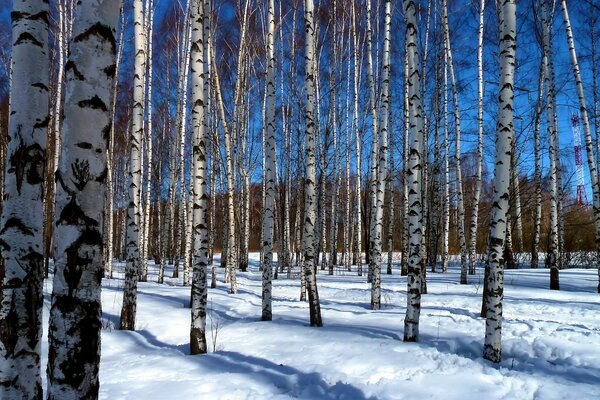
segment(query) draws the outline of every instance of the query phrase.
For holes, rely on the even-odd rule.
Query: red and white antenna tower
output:
[[[584,174],[583,169],[582,150],[580,128],[579,121],[579,117],[577,114],[573,114],[571,118],[572,126],[572,133],[573,135],[576,170],[577,187],[576,196],[576,205],[583,205],[587,204],[587,198],[585,189],[584,184]]]

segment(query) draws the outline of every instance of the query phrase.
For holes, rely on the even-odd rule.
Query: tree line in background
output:
[[[600,186],[596,169],[600,149],[597,87],[596,18],[600,11],[592,1],[577,9],[587,13],[584,50],[583,74],[565,0],[515,6],[515,0],[449,2],[445,0],[345,0],[229,1],[191,0],[182,3],[143,0],[91,0],[78,4],[69,0],[13,2],[12,32],[2,32],[1,60],[7,84],[0,86],[0,157],[2,172],[0,351],[0,389],[7,398],[42,398],[40,357],[43,281],[53,271],[53,288],[49,327],[48,398],[97,398],[102,277],[112,278],[115,260],[126,263],[120,329],[135,330],[138,281],[148,281],[149,259],[158,266],[158,283],[163,283],[167,266],[191,288],[190,353],[207,353],[205,333],[208,285],[216,288],[219,267],[233,295],[238,291],[236,272],[248,270],[249,251],[260,251],[263,286],[261,319],[272,320],[272,279],[300,277],[300,300],[309,302],[310,326],[322,326],[317,280],[318,271],[330,274],[342,269],[355,272],[371,283],[371,309],[381,308],[381,270],[408,276],[404,341],[418,341],[421,295],[427,293],[426,273],[447,272],[450,255],[459,255],[461,285],[478,272],[485,272],[482,315],[486,320],[484,358],[500,362],[503,270],[523,263],[550,268],[550,289],[560,289],[559,270],[569,265],[573,252],[592,252],[588,264],[600,268]],[[572,174],[560,144],[557,98],[568,82],[574,82],[584,145],[574,153],[584,154],[592,186],[592,208],[572,195]],[[555,40],[560,28],[565,32],[564,44]],[[220,252],[219,266],[212,258]]]

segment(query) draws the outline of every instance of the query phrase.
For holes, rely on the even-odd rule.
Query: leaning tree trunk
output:
[[[313,0],[304,0],[305,40],[305,54],[306,66],[305,91],[306,95],[305,108],[305,163],[306,167],[305,190],[305,201],[303,247],[304,258],[303,265],[306,280],[309,302],[310,326],[323,326],[314,265],[315,261],[315,249],[316,239],[315,234],[316,212],[316,195],[315,191],[316,177],[315,142],[314,94],[315,90],[315,74],[314,51],[315,31],[314,4]]]
[[[404,342],[416,342],[419,338],[419,322],[421,303],[421,274],[422,254],[421,247],[423,243],[422,239],[423,229],[421,180],[423,164],[421,156],[424,147],[423,138],[423,110],[421,104],[419,57],[417,42],[418,34],[417,30],[416,9],[414,0],[403,0],[404,17],[406,25],[406,50],[408,61],[408,95],[409,127],[411,136],[409,157],[409,161],[406,171],[408,182],[408,202],[409,206],[408,221],[408,230],[409,234],[408,253],[407,304],[406,314],[404,322]]]
[[[452,88],[453,107],[455,127],[455,171],[457,204],[457,214],[458,236],[461,257],[461,265],[460,284],[467,284],[467,275],[468,271],[467,262],[467,256],[468,252],[466,243],[465,230],[465,216],[463,196],[461,158],[460,150],[461,138],[461,131],[458,93],[454,70],[453,58],[450,41],[447,10],[447,0],[442,0],[442,15],[445,41],[445,52],[448,58],[448,68],[451,80]]]
[[[78,6],[72,41],[69,48],[64,116],[64,125],[61,156],[56,175],[57,189],[56,202],[57,216],[56,220],[55,271],[49,325],[48,386],[48,399],[84,398],[89,399],[97,398],[99,389],[100,337],[102,312],[101,305],[101,280],[104,268],[102,231],[104,210],[102,201],[106,190],[106,157],[109,138],[105,133],[111,130],[112,95],[115,76],[116,26],[119,16],[119,4],[112,0],[85,1]],[[95,12],[99,7],[103,13]]]
[[[593,198],[593,210],[595,225],[596,248],[599,283],[597,289],[600,294],[600,186],[597,173],[597,165],[594,158],[592,138],[586,104],[582,79],[581,78],[571,26],[568,14],[567,5],[565,0],[561,0],[561,3],[569,47],[570,56],[579,100],[581,117],[583,121],[585,138],[587,159],[592,186]]]
[[[14,1],[12,12],[12,50],[9,122],[8,131],[9,135],[5,171],[5,194],[2,205],[0,240],[1,257],[0,276],[2,282],[0,312],[0,397],[8,399],[41,399],[43,395],[41,383],[41,348],[44,269],[43,268],[43,183],[45,174],[47,130],[50,120],[49,111],[48,2],[42,0]]]
[[[192,89],[193,150],[193,164],[192,168],[194,176],[191,195],[193,203],[192,211],[193,215],[193,248],[191,310],[190,350],[191,354],[207,353],[206,330],[207,282],[208,256],[207,194],[207,159],[208,109],[209,81],[207,76],[208,48],[206,41],[210,27],[209,22],[209,12],[206,0],[196,0],[191,7],[192,39],[191,61]]]
[[[265,115],[266,119],[266,141],[265,145],[266,155],[266,166],[265,177],[266,181],[265,200],[265,207],[263,215],[263,223],[262,227],[263,233],[262,251],[263,255],[262,276],[262,321],[272,321],[272,280],[273,246],[275,194],[276,164],[275,119],[276,92],[275,87],[275,56],[274,43],[275,29],[274,0],[269,0],[268,5],[267,61],[266,82],[266,94],[267,98]]]
[[[144,127],[144,109],[143,105],[144,91],[144,75],[146,70],[145,41],[145,35],[143,27],[142,0],[133,0],[135,60],[134,67],[133,110],[130,143],[129,188],[129,203],[127,209],[127,229],[126,238],[127,256],[124,287],[120,323],[120,330],[135,330],[135,323],[137,303],[137,286],[141,265],[139,242],[140,214],[141,164],[141,143]]]
[[[486,269],[488,269],[487,286],[484,291],[486,302],[486,318],[483,357],[498,364],[501,360],[501,343],[502,309],[504,282],[503,280],[504,268],[503,252],[507,226],[506,219],[509,207],[510,165],[512,138],[514,134],[513,109],[515,56],[516,40],[516,7],[515,0],[503,0],[500,11],[500,58],[499,107],[499,115],[497,125],[495,167],[493,183],[494,191],[493,207],[491,212],[489,246],[489,252]]]

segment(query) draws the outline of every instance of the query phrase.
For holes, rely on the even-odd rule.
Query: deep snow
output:
[[[273,322],[260,322],[261,286],[257,254],[252,254],[249,273],[238,273],[239,294],[230,295],[219,268],[218,288],[209,290],[208,341],[212,351],[206,355],[190,356],[188,348],[190,313],[188,306],[190,288],[181,286],[181,280],[166,279],[166,284],[156,285],[156,270],[152,264],[148,283],[139,283],[136,333],[117,330],[122,298],[122,279],[103,280],[103,318],[100,397],[104,399],[353,399],[585,399],[600,399],[600,295],[596,294],[597,274],[596,270],[574,269],[560,271],[562,291],[548,291],[549,271],[525,269],[506,271],[503,334],[503,362],[498,366],[490,364],[481,357],[485,321],[479,315],[482,288],[481,275],[470,276],[470,285],[459,285],[459,270],[452,264],[449,274],[428,273],[428,293],[422,299],[420,343],[405,344],[401,341],[406,299],[406,280],[394,269],[394,275],[383,275],[382,311],[371,311],[369,286],[363,277],[338,269],[333,277],[320,270],[318,281],[324,324],[322,328],[308,327],[308,304],[299,301],[299,281],[280,275],[273,288]],[[45,287],[47,308],[51,289],[49,281]],[[214,331],[217,351],[212,353]],[[46,338],[42,352],[47,353]]]

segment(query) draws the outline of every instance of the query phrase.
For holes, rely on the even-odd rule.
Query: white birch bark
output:
[[[362,173],[362,162],[361,140],[358,123],[359,114],[358,110],[359,104],[359,65],[358,49],[359,45],[356,24],[356,8],[354,0],[352,6],[353,42],[354,77],[353,86],[353,120],[355,144],[356,170],[355,207],[356,207],[354,224],[355,230],[354,246],[356,249],[354,256],[357,263],[357,272],[358,276],[362,276],[362,210],[361,203]]]
[[[135,323],[137,304],[137,286],[141,265],[139,242],[140,216],[141,160],[141,145],[144,126],[144,88],[143,83],[146,69],[145,40],[143,21],[143,8],[142,0],[133,0],[134,28],[134,42],[135,50],[133,104],[132,127],[130,137],[130,151],[129,180],[127,216],[127,226],[126,241],[127,255],[124,288],[120,322],[120,330],[135,330]]]
[[[267,16],[268,20],[267,49],[266,94],[267,98],[265,115],[266,119],[266,141],[265,145],[266,155],[266,169],[265,176],[266,182],[265,195],[265,207],[263,215],[263,235],[262,250],[263,254],[262,277],[262,321],[272,321],[272,275],[273,253],[274,215],[275,200],[276,158],[275,129],[275,108],[276,104],[275,75],[276,71],[275,60],[275,11],[274,0],[269,0]]]
[[[486,318],[483,357],[488,360],[497,363],[501,361],[501,343],[502,309],[504,282],[503,280],[504,268],[503,252],[507,226],[506,221],[509,203],[511,142],[514,134],[513,93],[516,41],[516,0],[504,0],[499,4],[500,44],[500,52],[499,107],[499,115],[497,124],[495,166],[493,183],[494,195],[490,224],[489,253],[486,268],[488,269],[487,286],[483,291],[486,298]]]
[[[422,198],[421,183],[423,163],[421,156],[423,152],[423,110],[421,105],[420,90],[421,79],[420,74],[417,41],[418,34],[416,16],[416,8],[414,0],[403,0],[404,17],[406,25],[406,51],[408,59],[408,73],[409,81],[408,88],[409,126],[411,137],[409,159],[409,163],[406,170],[409,191],[408,196],[409,211],[408,216],[408,226],[409,236],[408,251],[407,307],[404,323],[404,341],[411,342],[419,341],[419,322],[421,303],[421,278],[423,221],[422,216]]]
[[[368,238],[369,242],[367,258],[368,258],[368,282],[373,283],[374,264],[373,263],[374,253],[373,255],[375,237],[376,233],[375,222],[377,210],[377,176],[379,144],[378,145],[379,137],[376,94],[373,60],[373,36],[371,20],[371,0],[366,0],[366,24],[367,28],[366,32],[367,38],[367,80],[369,91],[371,122],[372,132],[371,155],[371,163],[369,185],[370,213],[367,215],[370,217]]]
[[[561,4],[569,48],[569,50],[577,91],[579,101],[581,118],[583,122],[586,147],[587,161],[592,185],[593,201],[593,209],[595,229],[597,259],[599,283],[597,290],[600,294],[600,197],[600,186],[597,173],[597,165],[594,159],[593,146],[590,126],[584,92],[583,83],[580,72],[570,21],[569,19],[567,5],[565,0],[561,0]]]
[[[189,0],[193,2],[190,14],[192,29],[191,64],[192,94],[193,148],[193,176],[192,196],[193,205],[192,209],[193,219],[193,270],[191,300],[191,315],[190,350],[191,354],[207,353],[206,330],[207,282],[208,254],[207,195],[207,155],[208,111],[209,82],[207,78],[208,47],[206,41],[210,27],[207,0]]]
[[[442,226],[442,249],[441,262],[442,272],[446,273],[448,269],[448,250],[449,240],[450,218],[450,197],[449,188],[450,184],[449,161],[449,131],[448,122],[449,118],[448,109],[448,62],[447,53],[444,51],[443,76],[442,105],[444,122],[443,127],[444,132],[443,137],[444,156],[443,163],[443,184],[444,188],[443,193],[443,206],[442,215],[443,219]]]
[[[378,137],[377,166],[376,189],[374,216],[372,220],[371,233],[371,256],[370,260],[373,274],[371,296],[371,305],[372,309],[377,310],[381,308],[381,269],[382,247],[383,221],[383,206],[387,174],[388,133],[390,104],[390,51],[391,29],[391,0],[385,0],[385,27],[383,51],[383,62],[381,100],[381,107]]]
[[[148,249],[151,236],[152,238],[150,221],[151,201],[151,185],[153,170],[153,118],[152,113],[153,107],[152,103],[153,99],[153,35],[154,9],[154,0],[147,0],[146,28],[147,40],[147,57],[146,61],[147,67],[147,77],[146,82],[147,88],[146,111],[147,119],[146,142],[146,155],[145,159],[147,164],[146,171],[146,188],[143,211],[144,213],[144,239],[142,243],[141,255],[143,266],[142,272],[140,280],[146,281],[148,273]]]
[[[221,92],[219,75],[216,66],[214,47],[211,51],[211,63],[212,67],[216,99],[224,132],[225,142],[226,164],[227,198],[227,268],[230,281],[230,290],[231,294],[236,294],[237,292],[235,246],[235,216],[234,193],[233,165],[232,154],[232,143],[230,131],[227,124]]]
[[[5,166],[5,195],[2,204],[0,243],[1,255],[0,278],[2,283],[0,310],[0,397],[4,399],[41,399],[43,395],[40,376],[43,294],[43,183],[45,175],[47,129],[50,122],[49,111],[48,2],[42,0],[14,1],[12,11],[12,43],[8,132],[9,136]]]
[[[550,168],[550,219],[548,247],[545,266],[550,269],[550,287],[555,290],[559,290],[558,271],[559,244],[558,233],[558,187],[557,144],[558,136],[556,124],[556,97],[555,75],[553,59],[551,18],[548,14],[548,4],[543,0],[542,5],[543,47],[545,57],[546,67],[547,107],[547,127],[549,148]]]
[[[535,161],[534,174],[535,196],[534,221],[534,228],[531,258],[531,268],[538,268],[539,264],[539,247],[541,232],[542,201],[541,150],[540,128],[541,122],[543,97],[544,89],[544,83],[546,71],[546,56],[543,51],[538,84],[538,93],[536,105],[536,111],[534,125],[534,157]]]
[[[121,11],[120,24],[120,29],[117,54],[115,65],[115,75],[114,79],[115,83],[112,95],[112,103],[111,126],[108,148],[107,149],[107,172],[106,193],[104,238],[105,248],[105,275],[109,278],[113,278],[113,254],[114,256],[113,243],[114,239],[113,234],[114,217],[113,213],[114,205],[113,172],[114,145],[115,131],[115,118],[118,83],[118,79],[120,70],[120,63],[122,58],[124,38],[124,17],[125,13]]]
[[[305,64],[306,74],[304,91],[306,94],[304,107],[305,125],[305,163],[306,167],[304,188],[305,192],[303,251],[304,256],[303,267],[305,275],[309,301],[310,326],[322,326],[323,324],[321,316],[315,269],[315,246],[317,242],[315,235],[316,209],[316,195],[315,191],[316,177],[315,142],[315,119],[314,114],[315,106],[314,102],[315,82],[315,72],[314,53],[315,33],[314,4],[313,0],[304,0],[305,44]]]
[[[469,258],[469,274],[473,275],[476,271],[475,267],[477,240],[479,205],[482,186],[483,146],[483,98],[484,94],[483,77],[483,44],[484,24],[485,0],[481,0],[479,6],[478,44],[477,51],[478,87],[478,92],[477,97],[478,101],[477,118],[478,129],[477,150],[477,160],[475,181],[475,186],[472,199],[472,207],[470,227]]]
[[[447,0],[442,0],[442,21],[444,33],[445,52],[447,56],[447,64],[448,70],[451,80],[455,129],[455,155],[454,159],[455,163],[456,190],[457,200],[457,215],[458,235],[461,258],[461,265],[460,284],[467,284],[467,274],[468,270],[467,263],[467,249],[465,233],[465,218],[462,181],[461,156],[460,152],[461,138],[461,131],[460,116],[457,86],[455,76],[453,60],[448,23]]]
[[[107,169],[106,158],[111,123],[113,86],[115,77],[116,27],[119,16],[119,3],[113,0],[92,0],[79,4],[69,50],[61,157],[56,176],[57,187],[56,206],[56,239],[54,253],[56,258],[49,326],[48,384],[48,399],[92,399],[98,397],[99,381],[101,310],[101,281],[103,274],[103,203],[97,200],[105,197]]]

